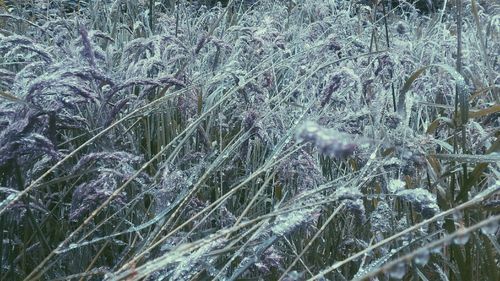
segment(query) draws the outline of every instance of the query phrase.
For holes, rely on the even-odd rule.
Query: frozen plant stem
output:
[[[471,226],[463,229],[461,229],[438,240],[428,244],[409,253],[396,259],[389,262],[383,266],[367,273],[359,278],[353,280],[359,281],[368,279],[374,277],[379,274],[387,271],[398,264],[410,262],[418,253],[424,249],[428,250],[443,245],[452,241],[457,237],[467,235],[472,232],[476,231],[492,223],[497,223],[500,219],[500,215],[489,217],[489,218]]]
[[[338,213],[340,211],[344,208],[344,204],[340,204],[328,218],[324,223],[321,228],[317,231],[313,237],[299,254],[283,273],[279,279],[279,281],[283,280],[286,276],[286,275],[300,259],[307,251],[312,245],[313,243],[326,228]]]
[[[141,112],[155,104],[156,104],[171,97],[171,95],[166,95],[128,114],[121,119],[115,122],[78,147],[54,165],[46,172],[22,191],[14,198],[5,204],[4,208],[0,210],[0,215],[10,206],[19,200],[23,196],[27,194],[30,190],[39,185],[42,180],[53,172],[57,168],[85,147],[89,145],[119,124]],[[91,222],[93,218],[117,196],[138,174],[147,168],[147,165],[143,165],[143,167],[130,179],[119,188],[115,190],[111,196],[103,203],[75,230],[48,255],[46,257],[24,280],[36,279],[40,278],[43,273],[51,267],[45,267],[46,263],[60,250],[68,243],[72,240],[74,236],[82,230],[85,226]]]
[[[417,230],[423,226],[440,218],[446,216],[475,205],[481,202],[489,197],[493,192],[489,192],[488,194],[482,194],[460,205],[446,211],[440,213],[429,219],[423,221],[402,231],[379,242],[341,261],[337,262],[331,266],[323,270],[308,280],[315,280],[328,273],[333,271],[347,263],[356,259],[388,243],[401,237],[410,232]],[[495,192],[498,188],[494,190]]]

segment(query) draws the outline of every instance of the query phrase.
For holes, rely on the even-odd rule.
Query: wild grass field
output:
[[[496,281],[500,279],[500,213],[499,94],[500,80],[500,2],[476,0],[380,0],[229,0],[222,4],[215,1],[159,0],[4,0],[0,2],[0,280],[351,280]]]

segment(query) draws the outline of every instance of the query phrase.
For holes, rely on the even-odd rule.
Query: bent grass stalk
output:
[[[330,272],[334,271],[343,265],[360,257],[378,248],[403,236],[404,235],[416,230],[438,219],[473,206],[482,202],[500,189],[500,186],[496,186],[493,190],[489,191],[485,194],[480,194],[472,199],[466,202],[448,210],[440,213],[430,218],[412,226],[385,239],[369,247],[364,250],[360,251],[341,261],[337,262],[331,266],[321,271],[316,275],[307,280],[314,280],[319,278]]]
[[[246,186],[250,181],[254,179],[261,174],[268,171],[271,167],[276,165],[280,162],[280,158],[275,160],[272,160],[265,164],[246,178],[240,183],[234,187],[228,192],[206,207],[198,212],[193,216],[161,238],[154,243],[146,249],[139,253],[119,270],[125,270],[131,267],[132,264],[134,264],[147,253],[148,253],[154,248],[161,244],[164,241],[169,238],[175,233],[209,210],[216,206],[220,206],[229,198],[242,188]],[[166,229],[169,224],[168,222],[161,227],[160,232]],[[171,215],[169,221],[172,221],[175,216]],[[185,198],[189,198],[189,195],[194,192],[190,192]],[[176,210],[180,210],[179,206]],[[292,151],[291,154],[296,151]],[[187,199],[183,200],[187,202]]]
[[[401,263],[406,262],[410,262],[415,256],[419,254],[419,251],[432,249],[435,247],[444,245],[450,243],[454,239],[463,235],[466,235],[492,223],[498,223],[500,220],[500,215],[496,215],[477,223],[473,225],[459,230],[447,235],[440,239],[425,245],[414,250],[409,253],[391,261],[384,265],[376,269],[369,272],[358,278],[353,279],[357,281],[366,280],[389,270],[393,267]]]
[[[199,125],[199,123],[231,96],[232,94],[245,85],[245,83],[242,85],[236,86],[227,93],[209,109],[205,112],[194,122],[168,144],[149,161],[145,164],[127,181],[119,188],[114,191],[111,196],[94,211],[77,229],[67,236],[65,240],[55,249],[27,276],[25,280],[33,278],[39,278],[41,273],[37,271],[47,271],[50,267],[43,267],[51,258],[79,232],[125,188],[129,184],[142,172],[146,170],[148,166],[156,160],[179,138],[184,134],[191,132]],[[137,109],[115,122],[81,145],[53,166],[21,192],[11,199],[7,199],[2,202],[3,207],[0,211],[0,215],[9,207],[16,202],[23,196],[37,186],[41,181],[78,152],[112,129],[126,120],[144,112],[155,105],[157,105],[171,97],[177,96],[187,91],[185,88],[183,90],[172,93],[170,95],[166,94],[142,107]],[[259,73],[254,76],[244,80],[248,81],[256,77],[262,73]],[[186,204],[187,199],[182,203]],[[168,90],[168,87],[163,90],[164,91]]]
[[[279,281],[284,280],[282,279],[286,277],[286,275],[308,250],[319,236],[326,228],[339,212],[344,208],[344,204],[340,204],[327,219],[322,226],[315,234],[301,252],[297,256],[293,261],[283,273],[279,279]]]
[[[0,279],[101,278],[128,280],[181,277],[225,279],[250,278],[257,274],[272,279],[321,276],[344,279],[373,277],[413,258],[417,252],[462,234],[456,227],[487,220],[498,199],[484,201],[498,189],[497,155],[492,155],[499,143],[493,129],[498,97],[493,81],[497,61],[490,58],[498,37],[493,12],[500,6],[480,0],[462,7],[457,27],[456,10],[446,10],[446,0],[436,17],[427,17],[405,2],[375,19],[373,7],[358,6],[353,16],[352,3],[306,0],[299,5],[286,7],[281,1],[260,0],[250,7],[231,0],[227,8],[199,9],[178,2],[172,15],[159,6],[146,8],[154,1],[97,1],[104,9],[78,7],[77,13],[51,16],[52,10],[67,7],[54,2],[44,7],[38,3],[8,1],[1,8],[0,51],[0,186],[0,217],[5,230],[1,234]],[[424,273],[468,279],[474,274],[495,281],[497,273],[483,273],[494,266],[500,247],[490,234],[464,246],[457,242]],[[297,123],[307,119],[323,128],[349,134],[358,145],[348,159],[336,159],[336,150],[327,148],[335,139],[326,133],[303,143],[291,141]],[[128,155],[133,163],[98,156],[94,166],[78,171],[73,164],[103,154]],[[52,72],[37,68],[45,66],[61,71],[61,82],[70,86],[71,92],[61,92]],[[463,220],[454,225],[449,219],[441,226],[441,219],[454,210],[464,210]],[[384,32],[391,49],[368,52]],[[385,255],[385,250],[405,241],[406,236],[417,236],[416,242]],[[352,235],[357,246],[340,254],[327,248],[343,246]],[[387,82],[399,88],[398,113],[391,113],[395,99]],[[374,245],[373,231],[380,228],[390,237]],[[405,194],[392,192],[394,179],[405,183]],[[16,159],[18,183],[10,171],[10,159]],[[319,229],[309,223],[317,215],[323,224]],[[33,211],[27,215],[12,211],[25,206]],[[436,243],[432,238],[445,232],[452,233]],[[83,22],[88,28],[88,35],[77,32]],[[449,66],[463,64],[463,73]],[[75,224],[75,210],[84,216]],[[371,30],[382,22],[386,30]],[[318,256],[308,253],[317,246]],[[392,211],[391,219],[380,218]],[[458,58],[447,50],[458,50]],[[460,185],[458,197],[452,190]],[[350,211],[338,219],[344,208]],[[411,269],[422,277],[420,268]],[[403,258],[394,257],[403,249]],[[391,70],[402,75],[390,76]]]

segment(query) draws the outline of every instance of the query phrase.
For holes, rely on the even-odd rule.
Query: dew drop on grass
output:
[[[417,251],[414,257],[414,261],[417,265],[421,266],[425,266],[429,260],[430,258],[430,253],[428,249],[423,248]]]
[[[401,279],[405,276],[406,272],[406,264],[402,262],[395,264],[394,266],[389,269],[389,276],[394,279],[400,280]]]
[[[491,222],[482,227],[481,228],[481,232],[486,235],[491,234],[495,234],[497,232],[498,228],[498,222],[496,221],[492,221],[494,222]]]
[[[454,238],[453,239],[453,243],[457,245],[464,245],[468,242],[470,235],[469,233],[460,233],[459,235]]]
[[[418,231],[419,231],[420,234],[424,235],[428,233],[428,225],[423,225],[425,226],[420,227]]]
[[[442,228],[444,224],[444,222],[445,222],[443,218],[440,218],[436,220],[436,223],[439,228]]]

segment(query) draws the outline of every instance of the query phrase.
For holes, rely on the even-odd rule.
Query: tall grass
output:
[[[305,0],[301,1],[229,1],[223,5],[201,1],[53,0],[49,1],[0,1],[0,242],[0,280],[465,280],[498,280],[498,194],[500,186],[498,125],[498,13],[500,6],[487,1],[436,1],[438,11],[428,13],[406,1],[386,5],[356,1]]]

